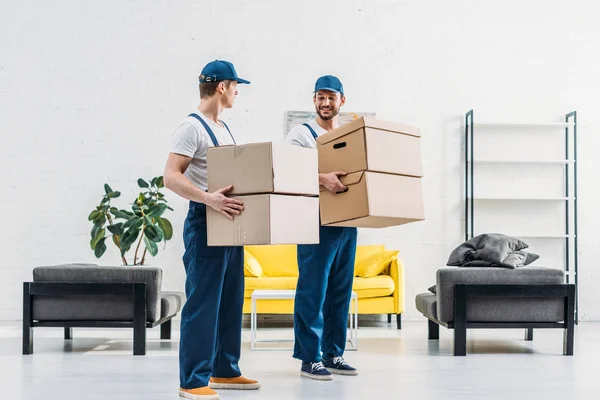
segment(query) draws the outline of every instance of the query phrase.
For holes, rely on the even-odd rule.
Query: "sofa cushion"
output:
[[[359,298],[370,298],[383,297],[392,295],[395,289],[395,285],[394,281],[390,276],[384,275],[368,278],[362,278],[358,277],[354,278],[353,289],[357,294]],[[254,290],[295,290],[297,283],[297,277],[265,277],[257,278],[247,277],[245,280],[245,297],[249,298]]]
[[[183,304],[185,300],[185,294],[181,292],[161,292],[161,318],[177,315],[176,314],[180,311]]]
[[[263,276],[268,277],[298,277],[297,250],[297,245],[270,245],[268,246],[246,246],[245,248],[250,254],[254,256],[262,268]]]
[[[358,263],[365,259],[373,254],[385,251],[385,245],[381,244],[382,245],[365,245],[357,246],[356,250],[355,259],[355,271],[356,271],[356,267]],[[356,272],[355,274],[356,277]]]
[[[264,276],[260,278],[255,278],[249,277],[245,278],[245,297],[251,297],[253,290],[295,290],[297,283],[297,277],[266,277]]]
[[[392,295],[395,289],[395,284],[393,279],[387,275],[380,275],[368,278],[356,277],[354,278],[353,287],[353,291],[356,292],[359,298],[370,298],[383,297]]]
[[[422,293],[417,295],[415,299],[415,304],[418,311],[422,313],[425,317],[437,319],[437,304],[436,295],[431,293]]]
[[[244,276],[249,277],[262,277],[262,268],[260,264],[256,259],[248,250],[244,249]]]
[[[147,320],[153,322],[159,318],[161,301],[160,294],[160,289],[162,282],[162,269],[154,267],[136,266],[123,266],[117,267],[80,264],[66,264],[62,265],[37,267],[33,271],[33,282],[81,283],[146,283],[147,299]],[[33,305],[33,318],[37,320],[133,320],[133,297],[129,295],[73,295],[71,296],[34,296]]]
[[[355,265],[355,276],[368,278],[369,277],[374,277],[380,274],[388,267],[392,260],[396,257],[399,252],[398,250],[391,250],[387,251],[384,251],[373,254],[367,257],[356,264]]]

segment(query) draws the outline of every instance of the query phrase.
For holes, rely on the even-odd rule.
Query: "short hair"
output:
[[[199,83],[200,99],[205,98],[212,97],[216,92],[218,86],[220,82],[224,82],[226,89],[230,87],[232,80],[222,80],[224,81],[202,82]],[[199,80],[203,79],[205,77],[202,75],[200,75]]]

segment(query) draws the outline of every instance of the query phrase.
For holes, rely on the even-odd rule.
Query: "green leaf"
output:
[[[154,225],[154,223],[152,219],[152,218],[147,215],[143,217],[145,218],[144,219],[146,226],[153,225]]]
[[[135,230],[141,227],[144,221],[142,217],[132,216],[126,223],[125,221],[124,228],[126,229]]]
[[[113,234],[112,239],[114,244],[118,247],[120,247],[120,245],[117,241],[117,236],[114,236]]]
[[[130,225],[129,229],[136,230],[143,226],[144,219],[141,217],[136,217],[136,220]]]
[[[123,223],[119,223],[117,224],[111,225],[107,227],[110,232],[114,235],[122,235],[124,232],[124,228]]]
[[[144,241],[145,245],[148,250],[148,251],[154,258],[158,252],[158,247],[156,243],[152,241],[149,240],[148,237],[144,237]]]
[[[108,184],[105,184],[104,187],[105,191],[107,195],[113,191]]]
[[[155,178],[152,178],[151,182],[151,186],[155,186],[157,181],[158,177],[153,177]]]
[[[137,182],[139,187],[142,188],[148,188],[149,186],[149,184],[147,182],[140,178]]]
[[[122,192],[116,191],[114,192],[112,192],[107,195],[108,197],[112,199],[112,198],[116,198],[120,197],[121,193]]]
[[[173,208],[169,207],[166,208],[169,209],[167,210],[174,211]]]
[[[110,199],[108,196],[104,196],[101,202],[101,205],[103,205],[111,200]]]
[[[124,224],[124,228],[126,229],[130,227],[136,219],[141,218],[136,216],[135,216],[131,216]]]
[[[147,215],[154,218],[159,217],[165,212],[167,208],[166,204],[159,203],[152,206],[148,209]]]
[[[90,221],[92,221],[99,217],[102,213],[102,212],[98,210],[94,210],[89,214],[88,219]]]
[[[157,178],[156,185],[158,188],[163,188],[164,186],[164,181],[163,176],[160,176]]]
[[[97,258],[100,258],[104,253],[107,249],[107,247],[105,243],[105,239],[107,238],[102,238],[97,244],[94,250],[94,253]]]
[[[110,210],[110,211],[115,217],[116,218],[126,219],[127,220],[134,215],[134,214],[125,210],[118,210],[117,208],[113,207]]]
[[[158,235],[153,225],[147,225],[144,232],[145,234],[148,238],[149,239],[153,241],[158,237]]]
[[[163,198],[166,196],[162,193],[159,192],[158,191],[157,196],[162,199]]]
[[[104,225],[98,224],[94,224],[94,225],[90,233],[92,239],[95,238],[98,233],[103,226]]]
[[[140,217],[145,214],[142,212],[142,208],[136,203],[134,203],[131,207],[131,208],[133,211],[133,213],[139,217]]]
[[[94,250],[101,239],[103,239],[105,236],[106,229],[104,228],[102,228],[96,235],[95,237],[91,239],[90,244],[92,250]]]
[[[97,224],[103,225],[106,221],[106,216],[103,211],[99,211],[99,213],[93,221],[96,225]]]
[[[145,235],[152,241],[157,243],[163,240],[164,236],[163,232],[162,231],[159,227],[152,225],[147,225],[145,231]]]
[[[168,219],[158,217],[157,221],[158,225],[164,233],[164,237],[165,241],[172,239],[173,233],[173,229],[172,225]]]
[[[132,244],[135,243],[139,235],[140,231],[140,229],[131,229],[127,231],[121,237],[121,254],[123,257],[125,253],[130,249]]]

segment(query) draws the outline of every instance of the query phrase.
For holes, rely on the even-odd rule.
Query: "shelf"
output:
[[[476,201],[562,201],[573,200],[576,198],[570,197],[547,197],[543,198],[523,197],[474,197],[473,200]],[[468,199],[471,200],[470,196]]]
[[[521,164],[542,165],[566,165],[570,163],[574,163],[576,161],[570,160],[510,160],[474,160],[473,163],[476,164],[486,164],[491,165],[498,164],[496,165],[513,164]],[[467,162],[470,163],[470,161]]]
[[[558,239],[573,238],[576,236],[574,235],[568,235],[564,234],[560,235],[555,235],[539,234],[541,235],[531,234],[519,235],[507,234],[507,236],[510,236],[518,238],[530,238],[551,239]]]
[[[549,123],[497,123],[493,122],[487,123],[481,123],[477,122],[472,126],[475,128],[560,128],[573,127],[575,124],[571,122]]]

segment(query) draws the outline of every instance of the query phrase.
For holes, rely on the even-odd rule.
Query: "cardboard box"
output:
[[[217,246],[261,245],[274,244],[315,244],[319,242],[319,199],[314,197],[295,196],[268,194],[233,197],[242,201],[244,205],[244,211],[232,220],[211,208],[207,207],[208,246]]]
[[[318,137],[317,141],[319,165],[319,173],[327,173],[337,171],[342,171],[348,174],[365,170],[419,177],[422,176],[421,154],[420,147],[420,132],[419,128],[402,125],[366,117],[362,117],[354,121]]]
[[[317,150],[305,148],[285,143],[277,144],[267,142],[233,146],[209,147],[207,155],[208,190],[212,192],[233,184],[233,190],[227,195],[260,194],[269,193],[317,196],[319,192],[318,167],[318,159]]]
[[[425,218],[422,196],[421,178],[390,174],[363,171],[341,177],[341,181],[348,189],[345,193],[334,194],[322,187],[320,195],[320,205],[321,221],[323,225],[354,227],[378,228],[404,224],[424,220]]]

